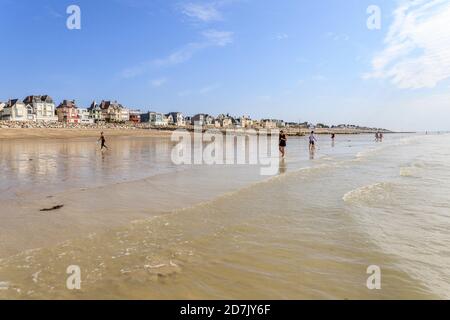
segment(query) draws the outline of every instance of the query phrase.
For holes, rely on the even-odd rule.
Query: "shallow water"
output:
[[[0,298],[53,298],[222,299],[327,299],[450,298],[449,278],[450,192],[450,136],[388,135],[384,143],[375,143],[371,135],[339,136],[333,146],[327,137],[319,137],[318,150],[310,155],[305,138],[289,139],[287,160],[279,162],[279,173],[272,177],[261,176],[258,166],[174,166],[170,160],[170,140],[145,138],[122,138],[109,141],[111,151],[99,153],[93,140],[0,142],[1,157],[0,166],[5,178],[0,182],[3,205],[0,215]],[[79,265],[82,272],[82,290],[70,291],[66,287],[68,265]],[[367,267],[375,264],[382,269],[382,289],[371,291],[366,287]],[[61,210],[43,214],[39,209],[64,204]]]

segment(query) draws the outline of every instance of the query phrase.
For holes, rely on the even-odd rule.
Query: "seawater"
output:
[[[120,138],[109,141],[111,151],[99,153],[93,140],[0,142],[2,179],[2,201],[0,233],[0,298],[21,299],[120,299],[415,299],[450,298],[449,274],[450,206],[450,135],[387,135],[384,143],[375,143],[372,135],[338,136],[334,144],[327,136],[320,136],[317,150],[312,155],[304,138],[289,138],[286,160],[280,160],[278,174],[272,177],[260,176],[258,166],[174,166],[170,160],[171,142],[160,138]],[[382,290],[369,290],[366,285],[368,266],[380,266],[382,277]],[[81,290],[67,290],[67,267],[71,265],[80,266],[82,279]],[[59,204],[65,205],[61,210],[43,213],[38,209]]]

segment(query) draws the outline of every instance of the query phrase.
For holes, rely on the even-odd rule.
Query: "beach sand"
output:
[[[87,128],[83,129],[77,128],[69,128],[65,129],[61,128],[44,128],[40,129],[36,128],[7,128],[9,129],[2,128],[0,131],[0,140],[9,139],[59,139],[82,138],[98,137],[103,130],[105,136],[114,137],[122,136],[123,137],[159,137],[170,136],[171,132],[162,130],[136,129],[131,128],[127,129],[93,129]]]
[[[260,176],[258,166],[176,166],[169,160],[172,144],[167,136],[131,137],[111,136],[108,142],[110,150],[102,152],[91,138],[8,140],[0,141],[0,166],[4,175],[0,182],[2,207],[0,214],[0,281],[6,289],[0,291],[0,298],[15,299],[358,299],[432,299],[449,297],[448,272],[445,268],[450,262],[447,246],[450,240],[448,160],[450,156],[447,146],[450,137],[387,136],[385,143],[374,143],[372,135],[340,136],[334,144],[326,137],[320,138],[314,160],[310,156],[306,137],[288,139],[287,160],[279,162],[279,174],[271,177]],[[82,271],[82,291],[71,291],[66,289],[67,269],[71,265],[79,265]],[[382,271],[382,290],[369,290],[366,285],[368,266],[379,266]],[[59,205],[64,207],[46,213],[39,210]]]
[[[136,127],[129,127],[125,129],[120,127],[116,129],[87,128],[0,128],[0,140],[11,139],[61,139],[98,137],[103,130],[105,136],[116,137],[120,136],[125,137],[167,137],[171,135],[173,131],[168,130],[150,129],[144,129]],[[333,133],[337,135],[372,134],[373,134],[377,131],[370,131],[358,129],[326,129],[320,128],[315,130],[315,133],[319,135],[330,135]],[[301,136],[308,135],[311,130],[309,129],[298,129],[288,128],[283,130],[289,135],[294,136]]]

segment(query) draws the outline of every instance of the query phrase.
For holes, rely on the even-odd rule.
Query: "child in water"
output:
[[[309,149],[311,150],[315,149],[315,143],[317,140],[314,134],[314,131],[311,131],[311,133],[309,137]]]
[[[285,156],[285,150],[287,143],[287,138],[285,133],[283,132],[285,131],[281,131],[279,137],[279,150],[283,159]]]
[[[104,134],[105,133],[101,132],[101,135],[98,141],[102,142],[101,143],[101,150],[105,149],[109,149],[108,148],[106,145],[106,140],[104,136]]]

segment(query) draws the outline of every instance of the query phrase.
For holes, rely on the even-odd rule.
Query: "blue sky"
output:
[[[57,101],[75,98],[80,106],[88,106],[92,100],[117,100],[129,107],[163,112],[181,111],[187,114],[210,113],[248,114],[255,118],[280,118],[290,121],[324,122],[329,124],[352,123],[402,130],[450,130],[450,0],[325,0],[311,1],[289,0],[219,0],[215,1],[123,0],[0,0],[0,38],[3,45],[0,54],[0,100],[35,94],[51,94]],[[81,8],[81,30],[68,30],[66,8],[73,3]],[[374,4],[381,9],[381,30],[369,30],[366,25],[368,6]]]

